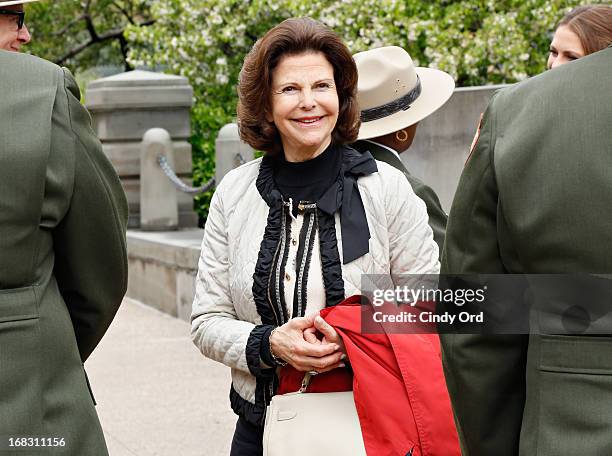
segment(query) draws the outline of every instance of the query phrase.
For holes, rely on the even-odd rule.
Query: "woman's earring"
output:
[[[407,141],[409,136],[407,131],[405,130],[400,130],[395,133],[395,137],[398,141],[403,142]]]

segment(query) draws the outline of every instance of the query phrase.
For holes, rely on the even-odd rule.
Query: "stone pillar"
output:
[[[215,145],[215,181],[217,186],[228,172],[244,163],[253,160],[254,156],[254,150],[248,145],[240,140],[238,126],[236,123],[230,123],[223,126],[220,130],[217,137]]]
[[[140,183],[140,208],[141,214],[140,221],[141,229],[148,231],[161,231],[176,230],[178,226],[178,216],[177,191],[173,184],[167,177],[158,162],[158,156],[164,156],[172,170],[175,166],[174,155],[170,136],[166,130],[161,128],[154,128],[147,131],[142,140],[140,160],[141,164]]]
[[[172,139],[172,148],[174,152],[174,164],[176,173],[186,184],[191,185],[192,159],[191,146],[187,141],[191,134],[190,121],[190,110],[193,100],[193,90],[186,78],[145,71],[132,71],[93,81],[86,90],[86,105],[92,115],[94,129],[103,144],[103,149],[117,170],[128,199],[130,215],[128,225],[132,229],[140,226],[140,148],[144,133],[151,128],[162,128],[168,131]],[[197,226],[197,216],[193,210],[193,197],[178,191],[179,217],[179,226]]]

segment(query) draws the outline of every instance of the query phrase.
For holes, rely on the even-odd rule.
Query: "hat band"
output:
[[[420,79],[417,74],[417,82],[414,88],[404,96],[380,106],[368,109],[362,110],[360,116],[362,122],[368,122],[386,117],[387,117],[400,111],[405,111],[410,108],[410,105],[420,96],[422,89]]]

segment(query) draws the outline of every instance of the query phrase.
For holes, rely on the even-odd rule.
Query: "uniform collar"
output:
[[[363,142],[365,142],[373,144],[381,148],[385,149],[393,154],[397,159],[401,161],[401,159],[399,153],[395,150],[383,144],[377,142],[370,139],[364,139]]]

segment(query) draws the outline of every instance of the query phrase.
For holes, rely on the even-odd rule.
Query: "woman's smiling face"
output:
[[[272,73],[271,102],[271,113],[267,120],[274,123],[280,134],[285,158],[289,161],[304,161],[315,157],[324,151],[331,142],[332,134],[338,119],[339,101],[335,85],[333,68],[322,52],[306,52],[295,55],[287,55],[282,58]]]

